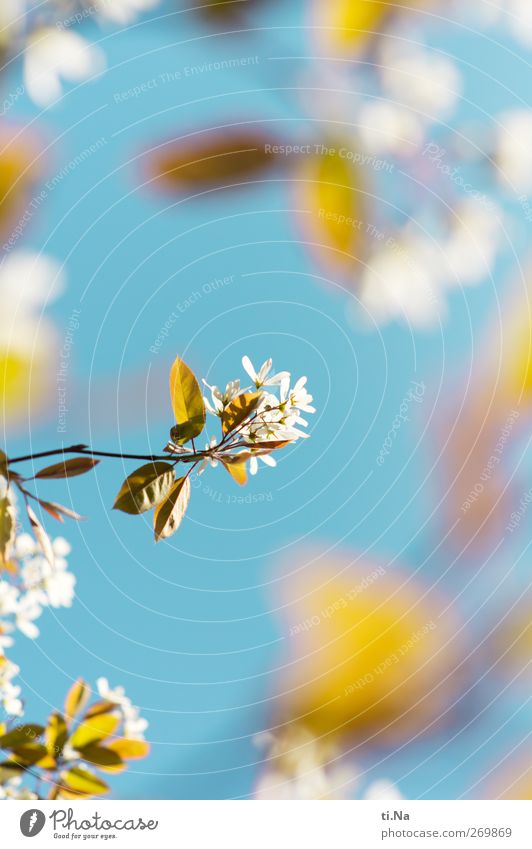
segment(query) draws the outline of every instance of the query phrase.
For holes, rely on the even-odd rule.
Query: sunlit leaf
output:
[[[89,745],[105,739],[113,734],[116,730],[120,722],[120,717],[112,714],[101,714],[83,720],[76,729],[69,740],[69,744],[74,748],[80,750]]]
[[[173,466],[163,461],[157,461],[142,466],[126,478],[116,498],[113,508],[132,515],[137,515],[153,508],[163,500],[171,489],[175,478]]]
[[[243,130],[239,132],[218,131],[198,133],[184,140],[172,140],[149,155],[150,161],[150,171],[157,181],[165,187],[173,190],[189,192],[201,192],[211,188],[220,188],[250,181],[259,177],[276,162],[276,156],[272,151],[271,139],[257,131]]]
[[[241,486],[245,485],[247,482],[247,472],[246,461],[241,459],[237,459],[223,458],[222,463],[235,482]]]
[[[32,530],[35,537],[47,561],[52,565],[54,565],[55,559],[52,544],[49,537],[37,517],[35,513],[28,503],[26,507]]]
[[[154,533],[156,542],[170,537],[176,532],[183,518],[189,503],[190,495],[190,482],[188,477],[184,477],[177,480],[173,486],[167,497],[159,506],[155,512],[154,517]]]
[[[121,770],[124,766],[121,756],[115,751],[107,747],[100,746],[95,744],[91,744],[83,748],[80,752],[82,759],[88,762],[98,766],[102,769],[115,772]]]
[[[73,684],[68,693],[65,700],[64,710],[65,716],[69,719],[74,718],[76,714],[82,711],[90,698],[90,689],[88,685],[84,680],[80,678]]]
[[[222,416],[222,427],[224,435],[236,429],[240,425],[252,414],[259,404],[261,397],[261,393],[244,393],[236,397],[225,409]]]
[[[124,760],[137,759],[146,757],[149,753],[150,749],[149,743],[143,740],[119,738],[110,742],[107,746],[107,748],[115,752]]]
[[[47,467],[36,473],[35,478],[40,479],[58,479],[69,478],[84,474],[93,469],[100,461],[91,457],[76,457]]]
[[[116,703],[114,702],[103,699],[93,703],[87,710],[84,715],[86,719],[87,718],[110,712],[117,709]]]
[[[24,744],[32,742],[43,734],[45,730],[42,725],[30,724],[25,724],[17,727],[0,737],[0,748],[7,749]]]
[[[0,498],[0,562],[5,566],[14,542],[16,527],[15,517],[13,508],[8,497]]]
[[[341,270],[349,283],[354,281],[359,259],[363,256],[366,241],[365,200],[361,168],[343,154],[347,148],[340,142],[333,141],[328,149],[334,151],[333,155],[316,155],[305,159],[300,187],[301,201],[306,211],[302,223],[309,230],[310,249],[326,266]]]
[[[182,426],[186,425],[186,431],[179,441],[186,441],[199,435],[204,428],[206,414],[202,394],[197,380],[193,371],[177,356],[170,371],[170,395],[174,414],[177,424]]]
[[[62,752],[68,735],[68,729],[64,717],[60,714],[56,712],[50,715],[45,732],[45,741],[49,753],[56,756]]]
[[[61,782],[59,786],[61,796],[68,798],[65,794],[69,791],[77,796],[91,796],[102,795],[108,792],[109,788],[102,779],[93,773],[81,767],[76,767],[61,773]]]
[[[75,520],[76,521],[81,521],[85,518],[72,510],[54,502],[50,502],[38,499],[40,505],[54,518],[62,523],[64,522],[63,516],[66,516]]]
[[[19,213],[23,213],[26,202],[33,185],[40,175],[41,154],[34,139],[27,137],[23,140],[19,129],[6,132],[5,124],[0,141],[0,235],[4,238],[10,238],[14,233]],[[12,138],[5,138],[9,134]]]

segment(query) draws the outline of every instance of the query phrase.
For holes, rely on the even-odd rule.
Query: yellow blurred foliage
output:
[[[294,659],[282,679],[282,721],[299,721],[317,735],[356,735],[360,741],[413,732],[441,718],[458,681],[455,671],[460,663],[459,647],[454,637],[456,626],[448,612],[442,617],[439,610],[447,605],[409,579],[391,575],[381,567],[382,573],[366,562],[355,569],[346,569],[346,562],[327,559],[327,569],[306,570],[297,578],[289,581],[291,623],[289,631]],[[463,652],[463,638],[458,641]]]
[[[339,55],[352,55],[366,47],[369,42],[383,31],[392,15],[399,14],[409,8],[415,8],[423,5],[423,0],[408,0],[396,6],[393,2],[381,2],[381,0],[326,0],[315,0],[317,26],[321,28],[318,34],[320,40],[326,48]]]
[[[309,230],[312,251],[317,252],[321,261],[328,266],[347,272],[349,282],[354,282],[357,262],[364,250],[364,190],[361,169],[351,160],[347,158],[348,148],[337,141],[324,145],[324,150],[333,152],[318,153],[305,160],[299,180],[299,202],[305,210],[303,221],[304,227]]]

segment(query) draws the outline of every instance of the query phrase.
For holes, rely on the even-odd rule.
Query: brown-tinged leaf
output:
[[[81,750],[88,745],[101,741],[112,735],[116,730],[120,722],[120,717],[113,714],[108,713],[106,714],[101,714],[83,720],[78,726],[68,741],[71,746],[77,750]]]
[[[49,754],[57,756],[61,754],[68,736],[68,729],[64,717],[56,711],[50,715],[45,732],[45,741]]]
[[[6,749],[10,749],[14,747],[33,742],[44,733],[45,729],[42,725],[32,724],[25,724],[17,727],[0,737],[0,748]]]
[[[26,507],[32,530],[36,540],[39,544],[44,555],[47,561],[53,566],[55,561],[52,544],[44,528],[38,519],[35,513],[28,503]]]
[[[245,130],[239,132],[233,131],[196,133],[184,140],[173,140],[163,145],[154,153],[149,153],[150,172],[156,180],[166,188],[179,191],[192,192],[215,188],[229,187],[250,181],[260,176],[277,161],[277,156],[272,151],[271,139],[257,131]]]
[[[119,771],[125,767],[121,756],[116,752],[107,747],[100,746],[95,744],[91,744],[83,748],[80,752],[82,759],[92,764],[99,766],[101,769],[114,772]]]
[[[150,749],[150,744],[143,740],[122,738],[118,738],[108,743],[107,748],[117,753],[123,760],[138,759],[146,757],[149,753]]]
[[[69,478],[84,474],[92,470],[100,461],[91,457],[77,457],[46,467],[35,474],[35,479],[60,479]]]
[[[254,411],[257,407],[261,397],[261,393],[244,393],[236,397],[225,409],[222,416],[222,427],[224,434],[228,434],[244,422]]]
[[[199,435],[204,428],[206,415],[204,402],[198,382],[193,371],[177,356],[170,370],[170,395],[176,423],[181,427],[182,433],[179,437],[179,443],[185,442]]]
[[[63,516],[66,516],[76,521],[83,521],[84,517],[74,511],[59,504],[58,503],[45,501],[38,499],[41,506],[53,517],[62,523],[64,523]]]
[[[154,515],[154,533],[156,542],[170,537],[176,532],[185,514],[190,498],[190,482],[188,477],[182,477],[176,481],[166,499],[157,508]]]
[[[165,498],[174,483],[175,478],[173,466],[163,461],[156,461],[142,466],[126,478],[116,498],[113,508],[132,515],[138,515],[153,508]]]
[[[8,560],[15,538],[16,524],[14,510],[8,497],[4,496],[0,501],[0,563],[5,566]]]
[[[278,450],[287,446],[291,444],[291,440],[279,441],[273,441],[257,442],[253,443],[252,449],[254,453],[258,454],[263,453],[270,453],[271,451]]]
[[[109,788],[102,779],[93,773],[81,767],[76,767],[66,771],[62,772],[60,776],[59,791],[61,797],[66,798],[84,797],[91,796],[102,795],[108,792]],[[74,794],[74,796],[67,796],[68,792]]]
[[[7,479],[8,475],[8,460],[7,456],[4,451],[0,450],[0,476],[1,476]]]
[[[247,473],[246,460],[242,459],[224,458],[221,462],[236,483],[241,486],[245,485],[247,482]]]
[[[66,696],[64,707],[64,713],[67,720],[73,719],[77,714],[83,710],[90,697],[90,689],[88,685],[81,677],[72,686]]]

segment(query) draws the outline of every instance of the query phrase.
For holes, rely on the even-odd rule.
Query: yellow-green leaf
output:
[[[16,526],[14,511],[12,506],[8,497],[4,496],[0,501],[0,562],[5,565],[9,557],[12,546],[14,542]]]
[[[25,724],[17,727],[0,737],[0,748],[6,749],[10,749],[14,747],[30,743],[43,734],[45,730],[42,725],[30,724]]]
[[[154,533],[156,542],[170,537],[176,532],[185,514],[190,498],[190,483],[188,477],[182,477],[176,481],[166,498],[157,508],[154,515]]]
[[[261,393],[243,393],[233,400],[225,409],[222,416],[222,427],[224,434],[231,432],[245,421],[253,412],[257,407],[261,397]]]
[[[110,713],[105,714],[100,714],[83,720],[76,729],[69,740],[69,744],[75,749],[80,750],[89,745],[105,739],[113,734],[116,730],[120,722],[120,717]]]
[[[40,761],[47,769],[50,762],[48,751],[45,745],[38,743],[28,743],[12,747],[10,760],[16,763],[29,766],[34,765],[39,765]],[[52,765],[53,768],[55,761]]]
[[[83,748],[80,752],[82,759],[99,767],[102,769],[115,772],[124,768],[124,763],[119,753],[107,747],[100,746],[95,744],[91,744]]]
[[[246,459],[241,459],[225,458],[222,462],[224,466],[235,482],[241,486],[245,485],[247,482],[247,474]]]
[[[89,796],[102,795],[108,792],[109,788],[105,782],[92,772],[81,767],[76,767],[61,773],[61,782],[59,786],[60,794],[63,795],[63,791],[69,792],[82,796]]]
[[[87,473],[95,467],[100,461],[91,457],[76,457],[71,459],[62,461],[61,462],[45,468],[36,473],[35,478],[42,479],[59,479],[72,477]]]
[[[193,371],[177,356],[170,371],[170,394],[175,420],[178,425],[187,425],[188,429],[184,441],[198,436],[203,430],[205,423],[205,407],[201,391]]]
[[[117,753],[124,760],[145,758],[149,753],[150,747],[149,743],[143,740],[119,738],[114,740],[107,745],[107,748]]]
[[[137,515],[153,508],[163,500],[171,489],[175,479],[173,466],[163,461],[158,461],[142,466],[126,478],[117,496],[113,508],[132,515]]]
[[[71,687],[66,697],[64,708],[65,716],[69,719],[74,718],[76,714],[83,710],[89,699],[90,695],[90,689],[88,685],[84,680],[80,678]]]
[[[85,718],[87,718],[116,710],[116,703],[108,700],[103,699],[93,703],[85,713]]]
[[[63,750],[68,734],[68,729],[64,717],[60,714],[56,712],[50,715],[45,732],[45,742],[49,753],[56,756],[61,754]]]

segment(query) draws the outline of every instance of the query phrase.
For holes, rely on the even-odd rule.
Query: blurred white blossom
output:
[[[262,733],[255,738],[256,745],[265,750],[265,765],[255,786],[254,797],[259,800],[314,800],[359,798],[376,799],[402,799],[397,787],[387,780],[379,780],[364,786],[360,769],[349,761],[335,744],[326,743],[301,726],[286,726],[282,731]]]
[[[132,705],[131,701],[125,694],[124,687],[120,686],[111,689],[107,678],[101,676],[97,681],[97,686],[99,694],[104,700],[115,703],[121,715],[124,725],[124,736],[128,739],[144,740],[144,733],[148,727],[148,721],[144,718],[140,716],[140,712],[138,708]]]
[[[94,77],[105,68],[105,60],[102,51],[79,35],[69,30],[60,30],[53,27],[46,27],[32,34],[26,46],[24,64],[24,79],[27,92],[36,104],[43,107],[51,105],[61,97],[63,92],[62,80],[75,83]]]
[[[532,191],[532,110],[526,109],[515,109],[504,112],[497,116],[498,126],[496,132],[494,151],[494,157],[499,181],[504,185],[520,195]]]

